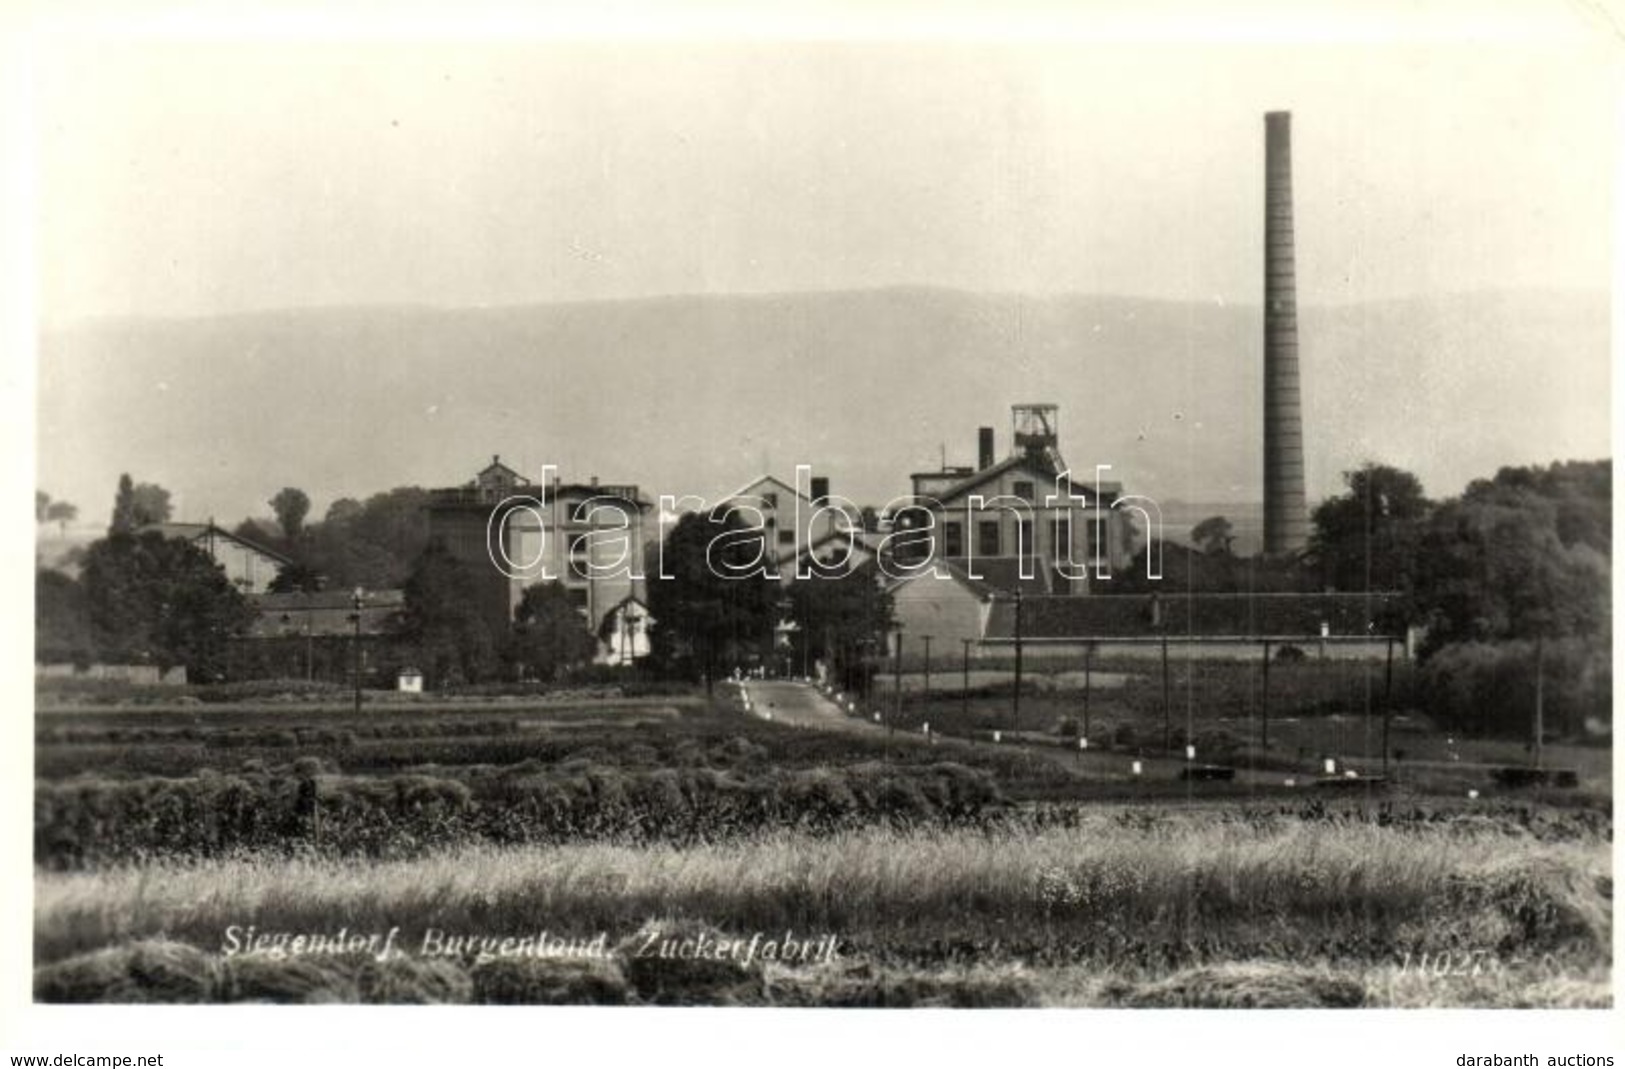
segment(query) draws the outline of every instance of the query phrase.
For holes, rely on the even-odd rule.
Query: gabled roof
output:
[[[811,558],[811,569],[815,575],[820,574],[820,567],[823,563],[818,557],[819,552],[837,542],[844,542],[866,557],[874,557],[874,549],[857,533],[835,529],[797,551],[786,552],[776,557],[775,564],[782,565],[800,561],[805,558]],[[838,574],[846,568],[842,568],[838,571],[832,569],[829,574]],[[859,561],[850,566],[854,567],[863,562]]]
[[[724,498],[724,502],[731,501],[745,496],[749,493],[758,495],[757,488],[763,484],[769,484],[793,497],[799,497],[811,505],[811,499],[777,477],[770,474],[765,473],[751,480]]]
[[[758,488],[767,485],[805,503],[809,509],[827,508],[846,517],[850,524],[856,524],[859,518],[836,502],[831,501],[821,505],[816,502],[808,495],[804,494],[777,477],[770,474],[764,474],[752,480],[721,500],[723,504],[749,495],[760,496]],[[776,507],[781,512],[785,506],[782,502]]]
[[[193,542],[209,537],[231,541],[272,559],[281,564],[291,563],[291,557],[251,540],[227,531],[212,523],[165,522],[147,525],[136,530],[135,534],[158,533],[167,539],[181,539]]]
[[[1058,472],[1051,471],[1028,455],[1015,454],[989,467],[975,472],[932,497],[939,501],[946,502],[965,495],[1012,470],[1025,469],[1034,476],[1035,484],[1041,483],[1049,491],[1069,492],[1075,490],[1083,494],[1093,503],[1095,498],[1094,489],[1070,479],[1057,483]],[[1113,494],[1121,493],[1121,483],[1103,481],[1100,486],[1103,492]]]
[[[513,481],[520,482],[527,481],[516,471],[510,467],[500,462],[500,454],[495,454],[492,458],[492,462],[477,473],[477,478],[482,478],[489,474],[505,474],[511,477]]]

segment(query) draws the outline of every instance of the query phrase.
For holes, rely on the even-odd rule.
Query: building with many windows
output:
[[[914,473],[912,501],[893,516],[894,545],[900,565],[920,565],[928,561],[951,561],[960,575],[997,591],[1068,595],[1089,593],[1090,577],[1128,566],[1133,550],[1133,531],[1119,482],[1093,479],[1094,472],[1071,473],[1059,451],[1058,414],[1054,404],[1013,405],[1013,452],[997,460],[992,428],[980,428],[977,467],[945,467],[938,471]],[[934,571],[947,581],[946,571]]]
[[[465,486],[432,490],[428,506],[430,535],[480,576],[478,596],[490,622],[499,628],[507,627],[527,585],[558,581],[601,644],[601,660],[630,660],[647,650],[648,621],[645,606],[645,522],[652,507],[635,485],[602,483],[595,477],[584,483],[566,483],[554,476],[538,484],[494,458]]]

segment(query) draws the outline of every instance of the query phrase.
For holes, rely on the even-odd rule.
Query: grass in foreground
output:
[[[1521,1005],[1591,1005],[1607,1002],[1612,890],[1608,841],[1537,842],[1498,828],[1393,829],[1372,824],[1329,828],[1277,821],[1251,824],[1180,812],[1148,829],[1109,814],[1017,839],[964,832],[908,834],[875,830],[818,838],[792,834],[689,849],[598,845],[464,850],[409,861],[350,864],[328,860],[175,862],[36,878],[36,991],[40,999],[285,1000],[390,1001],[394,974],[433,978],[438,1001],[614,1001],[844,1005]],[[650,925],[747,939],[756,932],[838,937],[840,958],[814,966],[640,960],[628,947]],[[225,930],[232,924],[272,932],[383,932],[400,925],[398,962],[221,955]],[[428,928],[470,935],[607,937],[620,951],[607,961],[494,960],[421,954]]]

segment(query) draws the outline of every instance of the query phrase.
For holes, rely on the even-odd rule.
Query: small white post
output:
[[[1132,774],[1138,776],[1142,774],[1142,762],[1138,760],[1132,761]]]

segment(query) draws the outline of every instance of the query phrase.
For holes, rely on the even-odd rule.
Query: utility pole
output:
[[[892,716],[888,718],[888,733],[894,730],[896,721],[902,716],[901,680],[902,625],[899,621],[896,626],[894,660],[894,711]]]
[[[1266,639],[1263,644],[1261,711],[1261,749],[1267,751],[1269,744],[1269,683],[1270,661],[1270,642]]]
[[[1394,637],[1389,635],[1386,641],[1385,685],[1382,730],[1382,767],[1384,775],[1388,774],[1390,754],[1390,728],[1393,710],[1392,694]]]
[[[1082,738],[1086,740],[1090,737],[1090,712],[1092,661],[1095,648],[1095,644],[1091,641],[1086,645],[1085,654],[1085,682],[1083,708]]]
[[[1163,749],[1165,753],[1171,751],[1171,688],[1167,628],[1164,622],[1161,631],[1161,645],[1163,708]]]
[[[354,624],[354,712],[359,716],[361,709],[362,665],[361,634],[361,626],[364,591],[358,585],[354,590],[352,597],[354,611],[352,617]]]
[[[930,649],[933,636],[925,634],[922,638],[924,649],[924,698],[927,710],[929,710],[930,692],[930,672],[931,668],[930,655]]]
[[[969,724],[968,712],[969,708],[969,652],[974,640],[967,638],[961,639],[963,652],[962,669],[962,694],[961,707],[962,719],[965,724]]]
[[[1019,729],[1020,723],[1019,717],[1022,681],[1023,656],[1022,635],[1022,607],[1023,603],[1021,590],[1019,585],[1015,592],[1015,612],[1014,623],[1015,657],[1011,731]]]
[[[1543,768],[1544,704],[1544,629],[1537,632],[1536,647],[1536,687],[1535,691],[1533,752],[1535,769]]]

